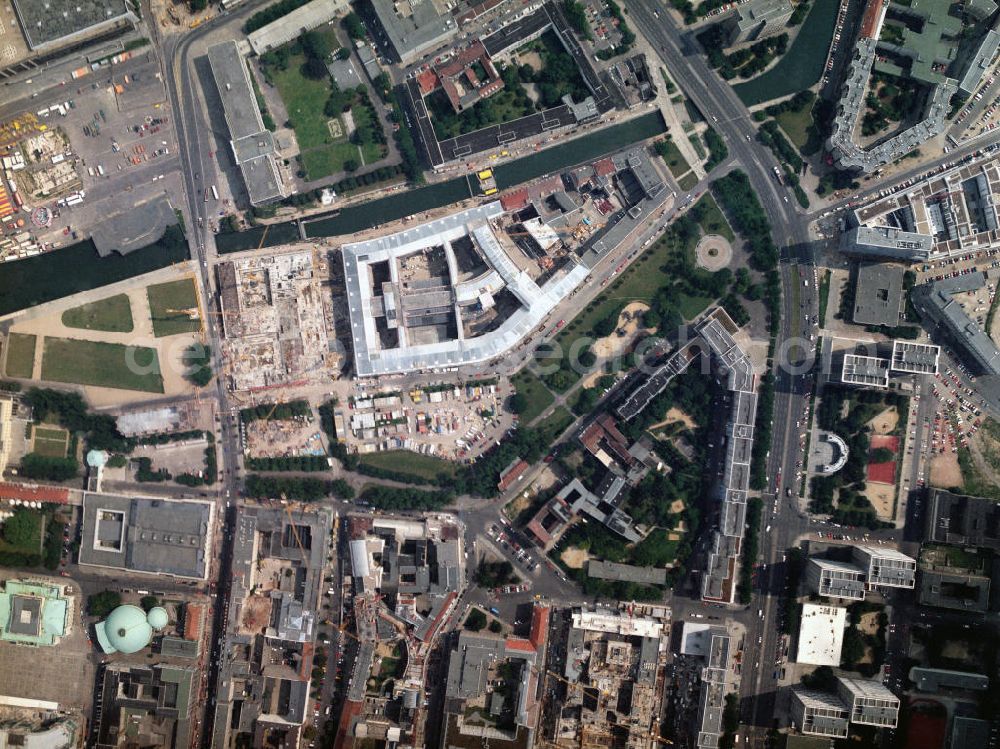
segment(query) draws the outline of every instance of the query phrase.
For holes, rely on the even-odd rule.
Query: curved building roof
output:
[[[118,652],[129,654],[137,652],[145,648],[151,641],[154,628],[159,629],[166,625],[168,617],[165,611],[159,607],[152,609],[148,615],[139,607],[132,605],[122,605],[115,609],[104,621],[97,624],[96,631],[99,643],[104,652],[110,654]]]

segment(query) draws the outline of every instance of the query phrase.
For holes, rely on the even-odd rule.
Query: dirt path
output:
[[[626,351],[638,333],[642,332],[649,333],[655,329],[640,328],[641,314],[650,308],[647,304],[640,302],[632,302],[625,307],[619,316],[615,332],[594,342],[592,349],[593,353],[600,359],[612,358],[620,355]],[[618,328],[624,330],[625,335],[619,336],[617,332]]]
[[[899,420],[899,414],[894,407],[889,407],[868,422],[868,426],[872,429],[873,433],[882,435],[889,434],[896,428]]]

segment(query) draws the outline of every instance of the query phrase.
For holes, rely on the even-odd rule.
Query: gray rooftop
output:
[[[396,54],[404,64],[414,61],[427,51],[431,50],[453,36],[458,30],[456,22],[449,12],[439,12],[432,0],[404,0],[398,3],[388,0],[373,0],[372,7],[385,33],[386,38]]]
[[[902,297],[904,268],[899,265],[876,263],[861,263],[858,268],[855,289],[853,319],[855,323],[867,325],[880,325],[894,327],[899,324],[899,315]]]
[[[125,0],[12,0],[15,11],[20,22],[29,46],[33,50],[50,46],[55,47],[99,32],[103,29],[117,24],[134,23],[136,19]]]
[[[926,520],[927,525],[925,539],[942,543],[990,548],[995,551],[1000,551],[1000,504],[992,499],[954,494],[942,489],[932,489],[928,501]]]
[[[878,256],[913,262],[925,260],[929,257],[933,246],[933,236],[912,232],[908,232],[894,227],[876,226],[859,226],[847,231],[842,237],[841,250],[848,253]]]
[[[451,653],[448,665],[446,697],[465,700],[477,697],[485,692],[489,667],[503,656],[504,648],[504,641],[498,637],[473,634],[462,630],[459,636],[457,649]]]
[[[348,0],[313,0],[249,34],[247,39],[255,54],[259,55],[298,38],[302,34],[330,20],[340,12],[349,10]]]
[[[978,374],[1000,375],[1000,351],[990,337],[967,315],[958,302],[953,299],[953,295],[982,288],[986,283],[986,277],[981,271],[916,286],[912,291],[911,298],[917,310],[924,319],[938,326],[967,354]]]
[[[211,540],[212,504],[206,501],[135,498],[87,492],[83,498],[83,538],[80,549],[80,564],[125,569],[137,572],[203,579],[208,575],[207,550]]]
[[[625,581],[648,585],[663,585],[666,581],[666,568],[645,567],[595,560],[589,560],[587,568],[588,576],[601,579]]]
[[[841,374],[841,380],[845,383],[854,385],[887,388],[889,383],[889,371],[890,363],[888,359],[879,357],[850,354],[844,355]]]
[[[916,689],[923,692],[938,693],[943,689],[965,691],[986,691],[989,687],[989,678],[985,674],[930,668],[924,668],[915,666],[910,669],[909,678],[915,685]]]
[[[284,189],[275,158],[273,136],[265,128],[250,78],[250,73],[235,41],[227,41],[214,45],[208,49],[208,56],[216,86],[223,105],[226,123],[229,130],[234,157],[240,166],[251,204],[260,205],[284,196]]]

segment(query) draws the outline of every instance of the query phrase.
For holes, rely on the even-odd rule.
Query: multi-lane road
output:
[[[727,144],[729,152],[748,177],[770,221],[775,242],[780,249],[780,271],[782,290],[782,318],[776,344],[776,360],[772,367],[776,385],[771,449],[767,464],[769,483],[764,499],[764,523],[773,528],[771,533],[761,533],[761,557],[769,571],[754,595],[754,603],[740,618],[746,626],[747,648],[760,654],[757,669],[747,658],[741,674],[741,717],[747,728],[751,742],[761,741],[772,722],[776,687],[771,659],[778,646],[778,595],[782,553],[806,529],[807,521],[798,511],[794,500],[785,499],[786,489],[797,499],[799,485],[797,463],[801,456],[800,429],[795,426],[805,408],[812,381],[810,372],[798,372],[784,365],[788,342],[798,339],[807,345],[817,307],[807,217],[797,211],[788,190],[777,183],[773,170],[778,165],[768,150],[756,140],[756,133],[750,113],[730,87],[711,70],[690,32],[682,31],[656,0],[637,0],[629,6],[631,20],[653,46],[682,90]],[[778,511],[771,511],[776,497]]]

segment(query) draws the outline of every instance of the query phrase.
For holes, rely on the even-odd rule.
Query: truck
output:
[[[492,606],[489,610],[492,615],[496,616],[500,616],[500,614],[499,610]]]
[[[219,196],[216,185],[212,185],[211,189],[213,197],[217,202],[219,198]]]

